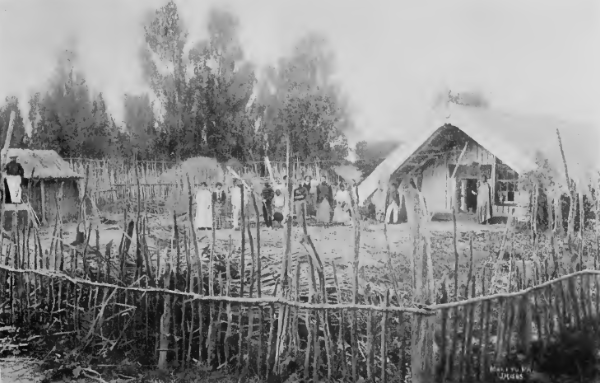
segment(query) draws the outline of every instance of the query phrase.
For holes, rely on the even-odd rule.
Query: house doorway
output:
[[[477,195],[473,193],[477,193],[477,179],[466,179],[466,193],[465,200],[466,211],[469,213],[475,213],[477,210]]]

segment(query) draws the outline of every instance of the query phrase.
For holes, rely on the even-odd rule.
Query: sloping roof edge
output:
[[[52,150],[37,150],[8,148],[8,159],[12,156],[17,156],[17,160],[23,167],[25,174],[25,178],[30,178],[33,170],[33,179],[71,179],[69,178],[80,179],[85,177],[73,171],[68,162],[61,158],[58,153]],[[4,156],[6,150],[1,150],[0,155]]]
[[[492,119],[501,116],[505,116],[501,112],[469,107],[450,105],[441,110],[437,110],[431,114],[436,115],[434,122],[424,124],[424,128],[418,127],[422,132],[419,136],[406,145],[402,145],[389,155],[359,186],[359,194],[367,197],[372,195],[380,181],[387,182],[390,176],[399,168],[415,153],[432,138],[437,131],[446,125],[450,125],[458,128],[491,153],[520,174],[524,174],[537,168],[536,160],[538,156],[534,151],[527,152],[517,147],[499,134],[494,134],[495,130],[490,127],[497,127],[498,121],[488,127],[482,128],[481,124],[487,125],[484,119],[474,118],[474,115],[485,115]],[[582,180],[582,170],[572,172],[570,166],[569,173],[573,173],[575,178]],[[510,119],[506,120],[501,119],[499,124],[509,123]],[[565,171],[559,166],[556,170],[561,174]],[[587,169],[588,173],[598,169]],[[506,115],[506,117],[519,118],[516,116]],[[552,150],[558,150],[557,143]],[[547,148],[540,147],[536,149],[543,150]]]
[[[359,195],[364,196],[363,202],[374,193],[380,181],[387,182],[392,173],[396,171],[400,167],[417,151],[431,139],[435,133],[441,129],[444,124],[434,123],[427,126],[418,137],[406,144],[401,145],[390,154],[364,181],[359,184],[358,189]]]
[[[523,174],[536,168],[536,164],[535,159],[528,156],[516,149],[502,138],[485,133],[481,131],[470,121],[457,114],[453,113],[446,119],[446,123],[451,125],[461,130],[481,146],[500,160],[518,173]]]

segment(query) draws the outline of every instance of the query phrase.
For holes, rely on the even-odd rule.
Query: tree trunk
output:
[[[435,303],[435,284],[432,265],[430,239],[426,226],[428,221],[418,193],[408,182],[403,182],[405,186],[405,200],[410,228],[410,239],[412,246],[412,255],[411,259],[413,288],[414,294],[413,299],[415,304],[427,306]],[[433,378],[434,364],[434,354],[433,350],[435,323],[435,316],[414,315],[412,319],[411,372],[413,383],[431,382]]]

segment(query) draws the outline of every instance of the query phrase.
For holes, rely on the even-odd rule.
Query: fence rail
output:
[[[275,374],[316,382],[322,379],[365,380],[382,382],[410,380],[412,364],[419,361],[412,354],[417,326],[427,333],[418,335],[434,342],[436,380],[441,381],[492,381],[495,368],[505,366],[515,354],[525,355],[524,367],[565,328],[579,328],[589,333],[600,330],[600,271],[585,270],[550,281],[548,264],[527,271],[524,259],[520,274],[510,260],[508,292],[515,281],[517,292],[487,296],[492,274],[484,269],[481,278],[472,273],[473,240],[470,241],[471,262],[466,287],[454,282],[454,303],[444,282],[437,303],[424,307],[408,307],[393,279],[383,290],[367,289],[357,293],[358,277],[358,257],[354,271],[337,271],[335,262],[322,262],[304,224],[301,243],[309,255],[292,254],[283,262],[280,253],[273,257],[261,248],[259,220],[251,222],[245,210],[241,222],[241,248],[233,246],[231,236],[227,247],[217,242],[214,229],[211,243],[199,242],[190,220],[193,208],[190,200],[182,197],[192,189],[186,183],[179,183],[176,198],[187,204],[187,217],[179,218],[173,209],[172,223],[154,230],[155,248],[149,245],[151,221],[158,217],[149,217],[143,188],[137,218],[124,219],[120,245],[114,250],[112,241],[101,250],[98,230],[92,246],[92,225],[72,246],[63,238],[62,221],[56,220],[49,247],[34,226],[14,227],[9,239],[0,237],[0,327],[42,325],[46,335],[69,343],[71,349],[99,356],[115,351],[149,355],[149,362],[164,367],[169,362],[184,366],[199,361],[217,368],[224,365],[265,378]],[[504,243],[513,243],[508,224],[499,253],[504,254]],[[454,234],[456,279],[458,274],[457,238]],[[587,245],[581,236],[580,264]],[[550,259],[550,255],[535,251],[539,257]],[[138,189],[126,181],[128,192]],[[465,301],[458,302],[458,288]]]
[[[197,269],[188,261],[188,271],[178,267],[168,268],[159,278],[151,277],[160,273],[160,267],[137,266],[128,285],[118,285],[109,274],[103,272],[105,264],[85,270],[86,254],[73,251],[66,257],[59,256],[51,260],[42,252],[35,251],[22,256],[5,257],[0,264],[1,302],[2,325],[45,323],[50,334],[68,336],[80,347],[98,353],[117,346],[123,349],[142,349],[152,353],[155,361],[170,360],[183,364],[198,360],[217,366],[231,364],[266,378],[272,371],[295,373],[306,379],[341,378],[356,380],[360,377],[380,381],[405,381],[410,375],[410,337],[416,316],[436,318],[436,358],[438,378],[445,377],[445,381],[490,381],[495,366],[500,366],[509,356],[520,352],[532,356],[532,345],[550,339],[565,327],[599,330],[596,319],[600,312],[599,280],[600,271],[586,270],[528,287],[519,292],[472,298],[465,301],[448,303],[445,288],[438,304],[422,308],[393,306],[389,295],[379,296],[367,294],[363,304],[348,304],[337,300],[344,295],[340,290],[325,294],[324,303],[318,301],[319,272],[313,289],[317,297],[313,302],[303,302],[279,296],[261,296],[255,282],[249,281],[250,288],[241,296],[231,289],[232,262],[227,263],[225,269],[204,278],[200,289]],[[467,290],[475,291],[474,277]]]

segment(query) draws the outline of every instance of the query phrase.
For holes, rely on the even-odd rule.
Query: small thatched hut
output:
[[[80,184],[84,177],[70,169],[69,164],[60,157],[54,150],[8,149],[8,157],[17,156],[17,162],[21,164],[25,174],[22,187],[22,192],[25,197],[24,202],[28,201],[39,219],[42,223],[54,221],[58,211],[56,199],[57,194],[62,184],[62,198],[59,203],[63,220],[69,220],[77,217],[78,213]],[[22,210],[19,208],[11,207],[7,205],[7,210]],[[1,151],[3,157],[5,152]]]

